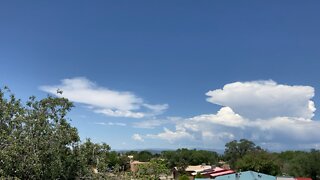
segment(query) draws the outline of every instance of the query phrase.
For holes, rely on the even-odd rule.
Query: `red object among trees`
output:
[[[235,171],[227,169],[219,168],[221,167],[217,167],[211,170],[202,172],[201,175],[203,175],[205,177],[210,178],[219,176],[224,175],[235,173]]]

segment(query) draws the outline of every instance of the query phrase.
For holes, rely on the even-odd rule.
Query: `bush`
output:
[[[189,180],[189,177],[187,175],[183,175],[179,177],[179,180]]]

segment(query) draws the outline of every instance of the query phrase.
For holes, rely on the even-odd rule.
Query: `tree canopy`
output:
[[[68,99],[49,96],[38,101],[33,95],[25,104],[15,97],[7,87],[0,89],[0,177],[12,177],[22,179],[73,179],[90,175],[92,168],[98,168],[102,171],[106,169],[108,161],[108,156],[110,148],[106,143],[100,144],[93,143],[89,140],[81,144],[79,136],[76,128],[71,126],[67,114],[74,105]]]
[[[24,106],[20,100],[15,98],[8,88],[5,88],[0,91],[0,135],[1,139],[0,150],[0,176],[7,176],[18,177],[22,179],[67,179],[75,176],[82,170],[78,166],[78,161],[76,147],[79,141],[77,129],[71,126],[68,122],[66,115],[70,110],[73,104],[64,98],[56,98],[49,96],[39,101],[34,97],[30,97]]]
[[[251,141],[244,139],[239,140],[241,141],[234,140],[230,142],[226,143],[225,147],[224,158],[230,163],[231,167],[233,167],[234,169],[236,161],[241,158],[245,155],[250,152],[259,151],[261,150],[261,147],[257,146]]]
[[[275,156],[265,151],[255,151],[257,152],[252,152],[248,153],[241,158],[236,162],[236,169],[243,171],[251,170],[254,171],[272,175],[278,175],[280,172],[280,165]]]

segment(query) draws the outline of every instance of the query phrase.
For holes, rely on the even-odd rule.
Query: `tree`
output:
[[[73,106],[71,102],[64,98],[55,98],[51,96],[37,101],[35,97],[30,97],[28,102],[24,105],[13,95],[9,89],[5,87],[4,89],[0,89],[0,160],[0,176],[9,177],[17,177],[21,179],[73,179],[81,173],[81,164],[76,151],[79,140],[77,129],[70,125],[66,116]]]
[[[172,169],[173,168],[177,168],[178,172],[181,174],[183,174],[185,170],[185,169],[189,164],[191,156],[191,152],[187,149],[179,149],[175,151],[163,151],[161,155],[162,157],[163,158],[167,160],[168,167]]]
[[[130,160],[126,154],[122,154],[118,153],[115,151],[111,151],[108,155],[108,162],[107,162],[109,170],[110,169],[115,170],[115,167],[116,165],[119,166],[119,170],[125,171],[129,169],[130,167]]]
[[[140,164],[138,168],[138,172],[137,173],[140,178],[149,179],[147,178],[156,179],[154,180],[159,179],[160,175],[166,175],[170,172],[166,165],[165,161],[161,159],[153,159],[149,162],[144,164]]]
[[[226,143],[225,147],[224,158],[228,161],[232,168],[236,167],[235,166],[236,161],[240,158],[241,158],[249,152],[258,151],[263,150],[258,146],[257,146],[251,141],[245,139],[241,139],[239,142],[236,140]]]
[[[320,179],[320,151],[318,150],[312,149],[308,154],[306,159],[304,159],[304,164],[306,165],[304,169],[305,174],[313,179]]]
[[[108,162],[108,158],[109,154],[110,146],[104,143],[100,144],[94,143],[89,139],[87,139],[84,143],[80,145],[80,147],[81,155],[82,155],[85,162],[86,168],[90,170],[89,171],[92,169],[96,169],[100,172],[106,172],[107,170]]]
[[[257,152],[252,152],[248,153],[241,158],[237,160],[236,164],[236,168],[239,170],[244,171],[250,170],[259,172],[272,175],[276,175],[280,174],[280,164],[276,158],[276,157],[269,153],[265,151],[255,151]]]
[[[153,159],[153,154],[151,152],[147,151],[140,151],[140,152],[135,155],[137,156],[134,156],[134,159],[142,162],[147,162],[151,160],[152,157]]]
[[[167,161],[168,166],[170,169],[175,168],[177,168],[176,169],[180,175],[185,174],[185,169],[186,169],[188,165],[192,165],[209,164],[213,165],[217,164],[218,160],[218,155],[216,152],[201,150],[195,150],[197,149],[191,150],[187,149],[183,148],[184,149],[179,149],[175,151],[164,151],[161,153],[161,157]]]
[[[294,155],[291,160],[287,161],[286,166],[285,172],[290,175],[293,176],[299,176],[310,177],[315,180],[319,180],[320,178],[320,151],[312,149],[310,152],[306,152],[298,151],[294,152],[295,157]]]
[[[299,151],[283,151],[285,152],[277,153],[272,153],[277,157],[281,164],[281,171],[283,175],[289,175],[293,176],[298,177],[304,176],[301,169],[303,167],[300,167],[302,162],[306,157],[307,152]]]
[[[183,175],[179,177],[179,180],[190,180],[190,179],[187,175]]]
[[[204,164],[215,165],[218,161],[218,154],[215,152],[208,151],[202,150],[194,150],[190,151],[192,152],[190,159],[190,165],[195,165]]]

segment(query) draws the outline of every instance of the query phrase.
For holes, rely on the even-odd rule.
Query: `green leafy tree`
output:
[[[195,177],[196,178],[205,178],[205,176],[200,173],[197,173]]]
[[[191,152],[190,165],[197,165],[202,164],[215,165],[218,161],[218,154],[215,152],[208,151],[202,150],[192,150]]]
[[[124,171],[128,170],[130,167],[130,160],[126,154],[121,154],[115,151],[111,151],[108,155],[108,160],[107,165],[108,163],[108,169],[116,170],[115,169],[116,164],[118,167],[119,165],[119,170]]]
[[[313,179],[320,179],[320,151],[318,150],[312,149],[308,154],[306,159],[304,159],[305,168],[303,168],[305,173],[307,176],[312,178]]]
[[[284,172],[292,176],[299,177],[310,177],[315,180],[319,180],[320,178],[320,151],[318,150],[314,150],[314,149],[309,152],[305,152],[299,151],[293,152],[294,156],[290,160],[286,160],[286,168]],[[283,157],[283,152],[281,154],[282,156],[279,157]]]
[[[149,161],[153,158],[153,154],[151,152],[147,151],[141,151],[137,153],[134,157],[134,159],[142,162],[147,162]]]
[[[145,179],[152,179],[156,180],[159,179],[160,175],[168,175],[170,171],[167,167],[165,161],[161,159],[153,159],[149,162],[144,164],[140,164],[138,168],[138,173],[137,171],[138,177]]]
[[[274,175],[279,175],[280,173],[280,164],[275,156],[265,151],[255,151],[257,152],[252,152],[248,153],[241,158],[236,162],[236,168],[239,170],[245,171],[250,170],[267,174]]]
[[[11,93],[9,89],[5,88],[0,90],[0,160],[0,176],[7,177],[16,177],[22,179],[72,179],[80,175],[82,171],[81,161],[78,157],[78,151],[76,151],[79,139],[77,129],[70,125],[66,116],[73,106],[71,102],[64,98],[56,98],[49,96],[45,98],[37,101],[35,97],[30,97],[28,102],[24,104]]]
[[[215,152],[208,151],[202,150],[191,150],[183,148],[184,149],[179,149],[175,151],[165,151],[161,153],[161,157],[165,159],[166,159],[168,166],[170,169],[175,168],[178,172],[178,174],[185,174],[185,169],[190,165],[210,164],[213,165],[217,164],[218,160],[218,154]]]
[[[236,167],[235,166],[236,161],[241,158],[249,152],[258,151],[263,150],[258,146],[257,146],[251,141],[245,139],[241,139],[240,141],[235,140],[227,143],[225,146],[224,158],[229,162],[232,168]]]
[[[181,180],[190,180],[190,178],[186,175],[181,175],[181,177],[180,175],[178,179]]]
[[[85,162],[85,164],[89,170],[92,169],[96,169],[100,172],[106,172],[108,168],[109,156],[109,154],[110,146],[104,143],[100,144],[94,143],[89,139],[87,139],[84,143],[80,145],[80,150]]]
[[[190,151],[187,149],[179,149],[175,151],[166,151],[162,152],[161,156],[165,159],[167,160],[168,167],[172,169],[173,168],[177,168],[177,171],[181,174],[183,174],[185,170],[185,169],[189,164],[190,159],[191,155]]]
[[[305,156],[307,153],[308,152],[298,151],[283,151],[285,152],[277,153],[272,153],[277,157],[281,164],[281,171],[284,176],[289,175],[293,176],[298,177],[304,176],[301,169],[300,165],[305,157]]]

